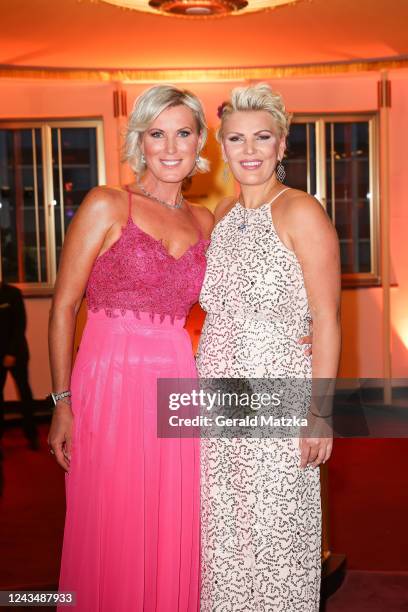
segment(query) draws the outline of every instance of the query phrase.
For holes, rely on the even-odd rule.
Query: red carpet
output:
[[[24,438],[19,429],[13,427],[7,431],[3,443],[4,459],[2,463],[3,494],[0,500],[0,585],[1,591],[16,588],[49,588],[57,583],[59,567],[59,560],[65,510],[64,503],[64,479],[62,470],[56,464],[47,450],[46,441],[48,426],[42,424],[40,428],[41,442],[41,450],[36,452],[28,449]]]
[[[408,608],[408,572],[404,573],[363,572],[351,570],[347,574],[344,582],[340,588],[327,602],[323,612],[406,612]]]
[[[408,505],[408,439],[335,439],[332,457],[329,463],[330,544],[332,552],[346,553],[348,569],[398,571],[408,571],[408,531],[407,527]]]

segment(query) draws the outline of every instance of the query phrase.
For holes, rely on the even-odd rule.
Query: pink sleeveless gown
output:
[[[156,435],[156,384],[159,377],[196,377],[196,372],[190,339],[183,326],[190,307],[197,301],[205,271],[205,251],[208,244],[202,237],[178,259],[169,255],[162,244],[133,223],[131,215],[131,196],[129,192],[129,218],[118,241],[94,262],[87,288],[88,318],[72,374],[71,383],[74,426],[71,466],[66,478],[66,516],[59,590],[76,592],[75,612],[195,612],[199,610],[199,441],[192,439],[159,439]]]

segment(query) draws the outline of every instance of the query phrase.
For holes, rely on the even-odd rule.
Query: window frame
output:
[[[315,140],[316,174],[316,194],[314,194],[325,210],[327,209],[326,174],[326,148],[325,129],[326,123],[336,122],[350,123],[354,121],[364,121],[368,122],[369,138],[370,206],[370,244],[371,272],[342,273],[342,288],[351,288],[379,286],[382,284],[380,266],[380,216],[379,153],[379,117],[376,111],[369,112],[337,113],[294,113],[292,123],[314,123],[316,136]],[[310,184],[310,169],[308,169],[308,184]]]
[[[105,149],[104,126],[102,117],[78,118],[21,120],[17,119],[0,119],[0,129],[40,129],[42,146],[42,171],[44,198],[42,204],[44,208],[47,281],[41,282],[11,283],[21,289],[24,297],[41,297],[52,296],[57,273],[55,224],[54,201],[53,165],[52,160],[52,128],[96,128],[96,136],[97,174],[98,185],[106,184]],[[2,278],[2,268],[0,260],[0,278]],[[38,203],[40,209],[42,203]]]

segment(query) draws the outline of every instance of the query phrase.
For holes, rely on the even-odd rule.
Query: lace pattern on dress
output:
[[[118,240],[106,251],[95,260],[88,281],[86,292],[88,307],[91,312],[104,311],[108,317],[115,318],[123,315],[128,311],[132,311],[137,319],[140,312],[149,313],[152,321],[155,315],[159,315],[162,322],[167,315],[173,320],[185,318],[191,308],[197,301],[204,278],[206,266],[206,250],[210,240],[203,239],[201,233],[198,241],[189,247],[181,257],[175,258],[169,254],[161,242],[145,232],[134,223],[129,213],[128,220]]]

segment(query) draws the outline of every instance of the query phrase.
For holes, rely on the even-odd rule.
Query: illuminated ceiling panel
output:
[[[303,0],[149,0],[100,0],[100,1],[115,5],[123,8],[152,13],[160,13],[173,16],[193,17],[197,18],[223,16],[228,15],[240,15],[267,9],[272,9],[282,6],[296,3]]]

